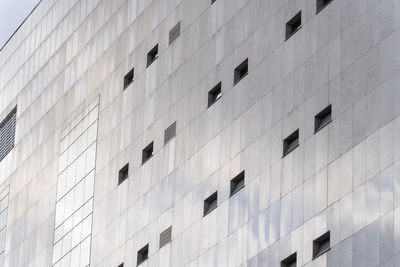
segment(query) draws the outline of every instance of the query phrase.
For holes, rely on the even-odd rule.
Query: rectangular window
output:
[[[118,267],[124,267],[124,263],[120,263],[122,264],[118,265]]]
[[[146,245],[141,249],[137,252],[137,264],[138,266],[144,262],[148,259],[148,244]]]
[[[210,107],[212,105],[221,98],[222,95],[221,90],[221,83],[220,81],[217,85],[208,92],[208,107]]]
[[[242,79],[248,74],[248,58],[246,58],[243,62],[236,67],[234,71],[234,85],[240,81]]]
[[[166,144],[172,139],[176,136],[176,121],[168,127],[164,132],[164,145]]]
[[[129,164],[128,162],[125,166],[120,169],[119,174],[118,185],[119,185],[127,179],[129,175]]]
[[[153,142],[152,142],[144,148],[142,152],[142,164],[143,164],[153,156]]]
[[[296,267],[297,265],[297,254],[296,252],[292,254],[283,260],[281,262],[281,267]]]
[[[295,131],[286,138],[283,142],[283,157],[284,157],[296,148],[298,147],[299,143],[299,129],[298,129]]]
[[[326,252],[330,249],[330,231],[327,232],[313,241],[313,259],[314,259]]]
[[[315,122],[314,124],[315,128],[314,133],[318,132],[320,130],[327,125],[332,121],[331,112],[331,105],[330,105],[325,108],[325,109],[318,113],[315,117]]]
[[[16,119],[17,107],[15,107],[5,118],[0,124],[0,161],[4,159],[6,156],[12,149],[14,147],[15,137]]]
[[[205,200],[204,201],[204,207],[203,216],[205,216],[217,207],[217,199],[218,193],[217,191],[215,192]]]
[[[160,234],[160,245],[159,247],[161,248],[167,244],[171,241],[172,230],[172,226],[169,227]]]
[[[239,191],[243,188],[244,188],[244,185],[245,171],[243,171],[240,173],[235,177],[231,180],[230,187],[230,196],[234,195],[235,193]]]
[[[317,13],[318,13],[328,5],[332,0],[317,0],[316,14]]]
[[[149,67],[158,57],[158,43],[147,55],[147,67]]]
[[[300,29],[302,24],[301,23],[301,11],[297,13],[292,19],[287,22],[286,27],[286,40],[287,40],[295,33]]]
[[[171,44],[175,39],[179,37],[180,33],[180,28],[181,22],[179,21],[169,32],[169,44]]]
[[[211,6],[215,1],[217,0],[211,0]]]
[[[133,83],[134,79],[134,70],[132,67],[132,70],[131,70],[125,75],[124,80],[124,90],[131,84]]]

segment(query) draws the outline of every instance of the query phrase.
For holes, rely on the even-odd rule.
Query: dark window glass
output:
[[[129,174],[129,163],[127,163],[124,167],[120,169],[119,174],[118,185],[119,185],[128,178]]]
[[[125,75],[124,80],[124,90],[131,84],[133,83],[134,79],[134,69],[131,70]]]
[[[211,6],[215,1],[217,0],[211,0]]]
[[[297,265],[297,254],[296,252],[292,254],[283,260],[281,262],[281,267],[296,267]]]
[[[244,183],[245,173],[243,170],[242,172],[232,179],[230,185],[230,194],[231,196],[242,189],[244,187]]]
[[[329,4],[332,0],[317,0],[317,5],[316,9],[317,13],[319,12]]]
[[[295,15],[288,23],[287,21],[286,28],[286,40],[288,39],[301,28],[301,11]]]
[[[234,71],[234,84],[238,83],[239,81],[245,77],[248,73],[248,59],[245,59],[242,63],[237,66]]]
[[[15,141],[15,135],[16,119],[17,107],[15,107],[5,118],[0,124],[0,161],[4,159],[9,152],[13,149]]]
[[[286,138],[283,142],[283,156],[285,156],[295,149],[299,144],[299,131],[298,129],[295,131]]]
[[[149,159],[153,156],[153,142],[152,142],[144,148],[142,152],[142,164],[143,164]]]
[[[149,67],[158,57],[158,44],[148,53],[147,58],[147,67]]]
[[[313,257],[314,259],[324,253],[330,249],[330,231],[327,232],[313,241]]]
[[[210,107],[212,105],[221,98],[222,95],[221,90],[221,82],[219,82],[215,87],[208,92],[208,107]]]
[[[214,193],[205,200],[204,201],[204,209],[203,216],[205,216],[217,207],[217,198],[218,194],[217,191]]]
[[[179,21],[169,32],[169,44],[171,44],[175,39],[179,37],[180,33],[180,27],[181,23]]]
[[[148,244],[145,246],[137,252],[137,265],[139,265],[148,259]]]
[[[317,132],[328,124],[332,121],[331,112],[331,105],[330,105],[325,108],[325,109],[318,113],[315,117],[315,133]]]
[[[124,263],[120,263],[122,264],[118,265],[118,267],[124,267]]]

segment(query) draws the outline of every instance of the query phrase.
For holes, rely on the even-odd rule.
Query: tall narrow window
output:
[[[332,0],[317,0],[316,14],[317,13],[318,13],[328,5]]]
[[[147,55],[147,67],[149,67],[158,57],[158,43],[156,46],[151,49],[151,50]]]
[[[170,125],[164,132],[164,145],[166,144],[172,139],[176,136],[176,121]]]
[[[153,142],[152,142],[144,148],[142,152],[142,164],[143,164],[153,156]]]
[[[161,248],[167,244],[171,241],[172,230],[172,226],[169,227],[160,234],[160,245],[159,247]]]
[[[128,162],[125,166],[120,169],[119,174],[118,185],[119,185],[128,178],[129,174],[129,164]]]
[[[179,37],[180,33],[181,24],[180,20],[169,32],[169,44],[171,44],[175,39]]]
[[[11,151],[14,146],[15,138],[16,116],[17,111],[17,107],[15,107],[5,118],[0,124],[0,161],[4,159],[7,154]]]
[[[221,98],[222,95],[221,90],[221,82],[219,82],[215,87],[208,92],[208,107],[210,107],[212,105]]]
[[[245,171],[243,171],[240,173],[235,177],[231,180],[230,187],[230,194],[231,196],[235,194],[235,193],[239,191],[243,188],[244,188],[244,185]]]
[[[315,116],[315,122],[314,124],[315,128],[314,132],[316,133],[317,132],[321,129],[327,125],[332,121],[331,112],[331,105],[329,105]]]
[[[286,138],[283,142],[283,157],[290,153],[292,151],[299,145],[299,129],[298,129],[295,131]]]
[[[297,254],[296,252],[292,254],[283,260],[281,262],[281,267],[296,267],[297,265]]]
[[[148,258],[148,244],[146,245],[141,249],[137,252],[137,265],[139,265],[146,261]]]
[[[243,62],[236,67],[234,71],[234,85],[240,81],[242,79],[248,74],[248,58],[246,58]]]
[[[313,241],[313,259],[314,259],[321,255],[330,249],[330,231],[327,232]]]
[[[301,28],[301,11],[297,13],[292,19],[287,22],[286,27],[286,40],[288,39]]]
[[[124,80],[124,90],[131,84],[133,83],[134,79],[134,70],[133,68],[125,75]]]
[[[217,202],[218,192],[216,191],[210,196],[208,198],[204,200],[204,207],[203,216],[205,216],[217,207]]]

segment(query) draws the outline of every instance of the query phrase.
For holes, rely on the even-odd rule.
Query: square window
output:
[[[139,265],[144,262],[148,259],[148,244],[146,245],[141,249],[137,252],[137,265]]]
[[[332,0],[317,0],[316,14],[317,13],[318,13],[328,5]]]
[[[221,98],[222,95],[221,90],[221,83],[220,81],[217,85],[208,92],[208,107],[210,107],[212,105]]]
[[[295,33],[301,28],[301,11],[297,13],[292,19],[287,22],[286,27],[286,40],[287,40]]]
[[[131,84],[133,83],[134,79],[134,70],[132,67],[132,70],[131,70],[125,75],[124,80],[124,90]]]
[[[143,164],[153,156],[153,142],[152,142],[144,148],[142,152],[142,164]]]
[[[230,185],[230,196],[234,195],[235,193],[239,191],[243,188],[244,188],[244,183],[245,171],[242,171],[242,172],[232,179]]]
[[[167,244],[171,241],[172,230],[172,226],[169,227],[160,234],[160,245],[159,247],[161,248]]]
[[[204,201],[204,207],[203,216],[205,216],[217,207],[217,199],[218,193],[217,191],[215,192],[205,200]]]
[[[313,241],[313,259],[314,259],[326,252],[330,249],[330,231],[327,232]]]
[[[284,157],[296,148],[298,147],[299,143],[299,129],[298,129],[295,131],[286,138],[283,142],[283,157]]]
[[[170,125],[164,132],[164,145],[166,144],[172,139],[176,136],[176,121]]]
[[[234,71],[234,85],[240,81],[242,79],[248,74],[248,58],[246,58],[243,62],[236,67]]]
[[[325,108],[325,109],[318,113],[315,117],[315,122],[314,127],[315,125],[315,129],[314,133],[318,132],[320,130],[327,125],[332,121],[331,112],[331,105],[330,105]]]
[[[149,67],[158,57],[158,43],[147,55],[147,67]]]
[[[119,174],[118,185],[119,185],[128,178],[129,174],[129,164],[128,162],[125,166],[120,169]]]
[[[175,39],[179,37],[180,33],[180,27],[181,23],[179,21],[169,32],[169,44],[171,44]]]
[[[296,267],[297,265],[297,252],[296,252],[292,254],[283,260],[281,262],[281,267]]]

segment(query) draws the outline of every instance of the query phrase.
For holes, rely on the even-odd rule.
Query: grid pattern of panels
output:
[[[60,147],[59,168],[55,225],[55,229],[53,251],[53,266],[58,267],[64,266],[79,267],[84,267],[89,266],[92,223],[94,184],[97,130],[98,126],[98,100],[96,100],[79,115],[67,128],[62,134]]]
[[[3,267],[4,265],[5,246],[6,240],[7,219],[8,215],[8,210],[9,190],[7,187],[7,189],[3,191],[0,195],[1,200],[0,201],[0,267]]]
[[[14,146],[15,135],[16,119],[16,114],[17,108],[15,107],[0,124],[0,161],[11,151]]]

